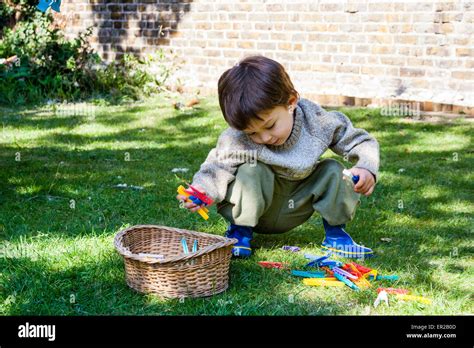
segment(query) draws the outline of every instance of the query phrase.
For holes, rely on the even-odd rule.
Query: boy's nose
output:
[[[262,141],[265,143],[270,143],[271,138],[272,139],[271,135],[262,135]]]

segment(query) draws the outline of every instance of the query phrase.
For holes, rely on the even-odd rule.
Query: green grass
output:
[[[0,315],[92,315],[96,314],[181,315],[274,315],[427,314],[472,314],[473,248],[474,175],[473,124],[462,120],[447,124],[412,122],[400,117],[383,117],[379,110],[359,109],[342,109],[358,127],[366,128],[380,141],[382,155],[380,179],[375,194],[363,198],[354,220],[348,224],[348,230],[357,241],[374,248],[379,256],[363,262],[383,274],[399,274],[398,282],[374,282],[371,290],[354,292],[347,288],[320,288],[303,286],[301,279],[279,270],[262,269],[256,262],[265,260],[290,262],[297,269],[306,263],[302,252],[322,254],[319,245],[324,236],[321,220],[317,213],[306,223],[289,233],[278,235],[255,235],[255,254],[250,260],[232,260],[230,288],[224,293],[203,299],[167,300],[134,292],[125,284],[123,260],[113,247],[113,236],[123,227],[138,224],[159,224],[223,235],[227,222],[212,209],[209,222],[178,207],[174,192],[183,179],[190,180],[226,125],[221,115],[216,98],[206,98],[198,107],[188,111],[174,110],[169,99],[162,96],[144,102],[121,106],[97,106],[93,115],[62,116],[48,107],[29,109],[0,109],[2,124],[0,160],[1,167],[0,204]],[[390,306],[373,307],[377,286],[403,287],[434,300],[432,305],[391,301]],[[279,250],[284,245],[299,245],[304,251],[296,254]],[[143,190],[116,189],[112,186],[123,183],[144,186]],[[174,167],[188,167],[190,172],[180,176],[170,173]],[[388,243],[380,240],[385,237],[393,240]]]

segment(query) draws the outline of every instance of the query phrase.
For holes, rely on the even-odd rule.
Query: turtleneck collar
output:
[[[274,150],[285,149],[292,147],[298,140],[301,133],[301,131],[303,123],[303,112],[300,106],[297,103],[293,116],[293,126],[292,131],[290,135],[286,141],[282,145],[276,146],[271,145],[267,145],[270,149]]]

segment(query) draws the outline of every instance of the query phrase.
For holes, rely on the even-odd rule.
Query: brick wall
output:
[[[187,62],[175,77],[181,77],[188,89],[199,88],[203,94],[216,93],[217,80],[221,73],[246,55],[261,54],[277,60],[285,66],[301,95],[316,100],[325,105],[333,104],[364,105],[392,100],[420,101],[423,110],[463,111],[472,114],[474,107],[474,1],[460,0],[455,1],[397,0],[358,1],[288,0],[279,1],[261,0],[124,0],[120,1],[100,0],[65,0],[57,19],[64,21],[67,34],[73,36],[88,26],[94,26],[93,44],[104,58],[111,60],[125,52],[145,54],[161,47],[171,48]]]

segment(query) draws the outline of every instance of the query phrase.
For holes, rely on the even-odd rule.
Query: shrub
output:
[[[24,3],[26,16],[12,28],[5,29],[0,40],[0,57],[18,56],[18,62],[10,66],[0,64],[0,104],[12,105],[38,103],[48,99],[73,101],[93,97],[103,97],[115,100],[125,97],[138,98],[143,95],[149,95],[160,91],[171,71],[174,67],[166,64],[167,59],[161,49],[157,55],[140,59],[127,54],[120,59],[110,64],[103,62],[90,46],[88,39],[92,33],[92,28],[89,28],[71,40],[66,39],[61,30],[52,26],[52,16],[38,11],[31,12],[31,5]],[[151,67],[161,66],[159,77],[153,74]]]

